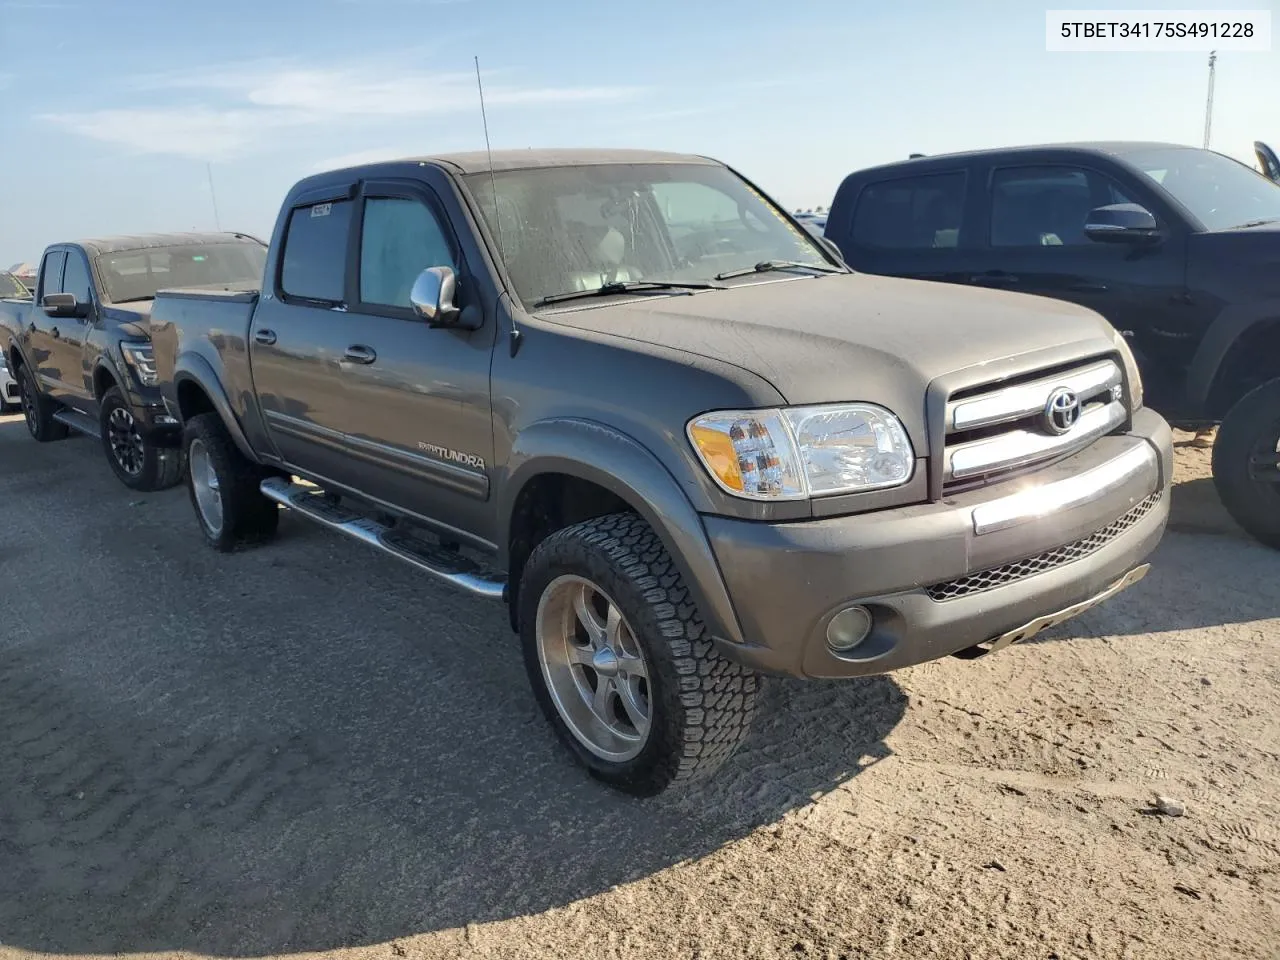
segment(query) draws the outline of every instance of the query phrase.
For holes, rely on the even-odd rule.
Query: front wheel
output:
[[[641,518],[630,514],[614,514],[566,527],[541,542],[529,558],[520,581],[520,631],[526,667],[539,704],[562,741],[593,776],[625,792],[650,797],[673,784],[697,780],[720,768],[747,736],[760,682],[748,669],[721,656],[707,634],[680,574],[659,538]]]
[[[1219,429],[1212,456],[1214,482],[1224,506],[1240,526],[1261,543],[1280,550],[1280,378],[1257,387],[1235,404],[1227,414]]]
[[[186,425],[184,432],[188,492],[206,541],[217,550],[227,552],[246,542],[262,542],[274,536],[279,522],[279,507],[260,492],[259,485],[266,473],[242,455],[216,413],[207,413],[192,418]]]
[[[113,387],[104,394],[100,407],[100,430],[107,459],[117,477],[125,486],[138,491],[159,491],[176,485],[181,480],[182,462],[181,450],[175,447],[160,447],[146,439],[123,392],[117,387]]]

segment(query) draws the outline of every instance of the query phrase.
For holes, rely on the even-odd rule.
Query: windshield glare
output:
[[[256,243],[226,242],[122,251],[98,256],[97,265],[109,302],[122,302],[154,298],[158,290],[182,288],[260,289],[265,268],[266,249]]]
[[[1280,219],[1280,187],[1243,164],[1217,153],[1194,149],[1133,151],[1122,158],[1163,188],[1184,206],[1211,231],[1227,229],[1260,220]]]
[[[795,261],[824,268],[831,265],[811,239],[725,167],[709,164],[606,164],[519,170],[495,174],[473,174],[466,177],[495,239],[501,244],[508,273],[527,307],[550,295],[598,289],[611,282],[639,282],[706,283],[725,271],[750,268],[766,260]],[[495,224],[493,198],[495,185],[500,219]]]

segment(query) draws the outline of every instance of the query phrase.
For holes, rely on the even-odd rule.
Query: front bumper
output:
[[[928,504],[823,520],[768,524],[705,516],[704,524],[747,642],[719,642],[723,653],[759,671],[807,677],[845,677],[881,673],[967,650],[1101,594],[1141,563],[1161,539],[1168,517],[1173,454],[1170,428],[1157,413],[1139,410],[1130,433],[1106,437],[1071,458],[1030,475]],[[836,654],[826,645],[826,626],[837,612],[856,603],[870,608],[876,621],[867,639],[848,654]]]

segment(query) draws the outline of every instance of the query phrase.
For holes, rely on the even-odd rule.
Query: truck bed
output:
[[[162,384],[173,385],[175,368],[180,357],[188,353],[196,353],[217,370],[225,361],[247,367],[246,339],[254,308],[260,295],[258,291],[163,290],[158,292],[150,315],[150,329],[159,380]]]

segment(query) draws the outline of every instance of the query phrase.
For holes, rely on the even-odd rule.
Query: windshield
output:
[[[525,306],[559,294],[596,290],[608,284],[635,282],[701,284],[729,271],[750,269],[766,261],[789,261],[828,270],[832,266],[815,243],[738,177],[719,165],[690,163],[581,165],[510,171],[494,175],[500,220],[494,223],[493,189],[488,172],[466,177],[494,237],[502,246],[507,269]]]
[[[30,295],[25,288],[12,274],[0,272],[0,298],[7,298],[24,299]]]
[[[260,289],[265,268],[266,249],[257,243],[239,242],[207,243],[122,251],[98,256],[97,263],[108,301],[118,303],[154,298],[159,289],[205,287],[219,289]]]
[[[1241,163],[1214,152],[1196,149],[1154,149],[1125,153],[1123,159],[1161,186],[1185,207],[1211,231],[1227,229],[1262,220],[1280,219],[1280,186]]]

